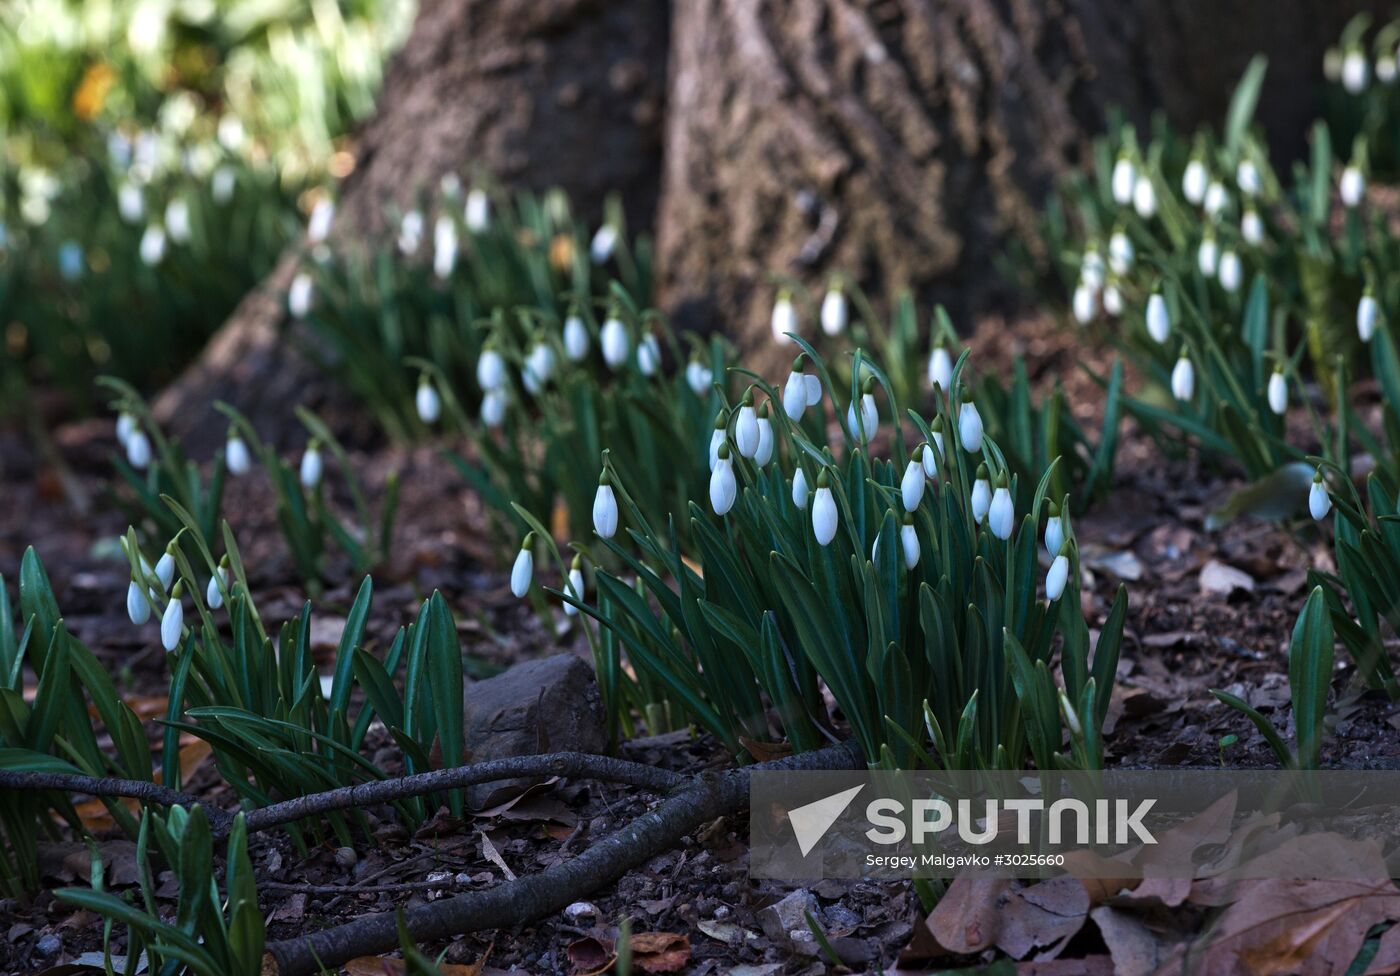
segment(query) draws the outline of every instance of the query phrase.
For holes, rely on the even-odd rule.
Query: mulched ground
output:
[[[1245,520],[1209,533],[1204,520],[1241,482],[1233,472],[1205,469],[1193,457],[1165,457],[1129,425],[1118,465],[1119,485],[1109,501],[1075,523],[1089,578],[1083,596],[1091,619],[1101,619],[1121,579],[1130,583],[1131,609],[1108,742],[1109,765],[1275,765],[1274,757],[1252,726],[1209,696],[1209,688],[1228,689],[1287,727],[1286,649],[1310,565],[1326,564],[1331,550],[1309,525],[1296,533]],[[281,832],[258,836],[252,847],[272,939],[497,883],[506,875],[538,871],[645,810],[652,797],[622,788],[572,783],[539,792],[465,823],[440,818],[413,836],[390,819],[376,825],[374,840],[347,851],[329,844],[300,853]],[[790,889],[749,880],[743,824],[719,823],[569,911],[523,930],[466,936],[445,947],[449,962],[487,961],[486,971],[565,972],[595,956],[622,916],[631,916],[634,932],[670,932],[690,940],[688,972],[819,972],[827,970],[810,940],[795,942],[760,916]],[[112,445],[110,422],[92,421],[59,431],[57,447],[92,506],[75,518],[54,467],[37,459],[16,433],[0,431],[0,568],[12,590],[24,546],[34,543],[46,563],[70,629],[102,659],[132,699],[157,698],[167,691],[154,623],[134,629],[124,616],[125,566],[110,541],[127,520],[105,488]],[[393,467],[401,471],[403,496],[393,565],[378,576],[369,643],[382,647],[434,588],[444,592],[456,616],[470,675],[485,676],[515,661],[556,651],[560,643],[511,595],[472,498],[434,448],[386,449],[355,459],[374,490]],[[912,938],[918,906],[908,885],[826,882],[814,888],[823,926],[848,966],[858,970],[890,967]],[[97,920],[43,895],[30,904],[0,903],[0,972],[38,972],[101,946]],[[239,538],[265,617],[278,622],[298,612],[303,599],[277,534],[267,487],[257,474],[231,482],[224,506]],[[1340,662],[1334,685],[1339,699],[1327,759],[1343,766],[1391,766],[1400,761],[1400,712],[1385,699],[1351,691],[1349,663]],[[985,324],[974,339],[984,369],[1017,347],[1033,358],[1038,382],[1057,376],[1091,420],[1096,389],[1076,365],[1083,353],[1063,331],[1040,319],[1015,325]],[[712,741],[675,735],[627,744],[624,756],[683,772],[725,763]],[[85,851],[59,845],[45,851],[45,874],[52,887],[84,883]],[[316,602],[318,615],[344,615],[357,581],[347,580]],[[234,804],[206,767],[190,786],[226,809]],[[1229,592],[1212,588],[1218,562],[1241,572]],[[108,840],[105,848],[121,870],[126,841]],[[1221,738],[1233,734],[1239,741],[1222,751]]]

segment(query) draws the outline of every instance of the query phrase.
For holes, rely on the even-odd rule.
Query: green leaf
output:
[[[1295,625],[1289,655],[1289,680],[1298,744],[1298,766],[1305,769],[1317,769],[1320,755],[1327,701],[1334,662],[1334,635],[1321,586],[1312,590]]]

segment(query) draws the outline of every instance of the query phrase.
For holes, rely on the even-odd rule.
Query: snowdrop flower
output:
[[[313,280],[307,272],[299,272],[294,278],[289,288],[287,301],[289,312],[297,319],[304,318],[309,312],[311,307],[313,294]]]
[[[919,444],[915,449],[901,480],[901,497],[905,512],[916,511],[922,499],[926,485],[926,477],[924,466],[925,445]]]
[[[1014,504],[1009,491],[1007,475],[1004,471],[998,474],[995,487],[987,513],[988,526],[996,538],[1006,540],[1010,538],[1014,525]]]
[[[938,462],[945,450],[944,439],[944,423],[942,414],[934,417],[930,430],[932,445],[937,450],[926,450],[922,456],[923,465],[926,476],[931,479],[936,478]]]
[[[716,515],[723,516],[730,511],[737,497],[737,485],[733,469],[733,462],[730,456],[728,444],[721,444],[718,450],[717,462],[711,474],[709,485],[709,490],[712,509]]]
[[[648,332],[642,337],[637,350],[637,361],[639,371],[645,376],[650,377],[655,375],[660,368],[661,354],[658,340],[654,333]]]
[[[971,493],[970,506],[974,521],[977,525],[981,525],[989,511],[991,499],[991,485],[989,480],[989,471],[986,464],[982,463],[977,467],[975,479]]]
[[[1199,271],[1207,277],[1212,277],[1216,274],[1219,261],[1219,250],[1217,242],[1212,234],[1207,233],[1199,245],[1197,257]]]
[[[574,311],[567,317],[563,327],[563,342],[566,354],[572,362],[581,362],[586,358],[590,345],[590,339],[587,327],[579,315]]]
[[[1108,251],[1110,268],[1116,275],[1123,276],[1130,269],[1135,257],[1135,251],[1131,241],[1122,229],[1116,229],[1111,236]]]
[[[844,332],[848,323],[849,312],[847,300],[838,282],[833,282],[823,300],[820,311],[820,322],[823,332],[829,336],[835,336]]]
[[[421,245],[424,228],[424,215],[416,209],[407,212],[401,217],[397,246],[400,252],[407,256],[415,255]]]
[[[1132,160],[1125,152],[1118,156],[1112,171],[1111,182],[1112,195],[1116,203],[1120,205],[1126,205],[1131,202],[1136,180],[1136,173]]]
[[[968,453],[976,453],[981,450],[984,431],[984,426],[970,391],[964,386],[961,397],[961,406],[958,413],[959,439],[964,450]]]
[[[134,580],[130,580],[126,598],[126,607],[129,618],[132,624],[138,626],[142,625],[150,618],[152,609],[145,587],[139,584]]]
[[[1072,310],[1075,320],[1082,325],[1089,323],[1093,319],[1095,308],[1095,296],[1093,291],[1088,285],[1081,281],[1077,286],[1072,296]]]
[[[722,410],[717,413],[712,433],[708,451],[710,471],[714,470],[717,464],[719,448],[727,442],[727,414]]]
[[[1157,201],[1155,187],[1150,177],[1140,173],[1135,184],[1133,198],[1134,208],[1141,219],[1148,220],[1155,216],[1157,208]]]
[[[782,398],[784,410],[788,417],[795,422],[800,420],[806,408],[820,402],[822,391],[819,377],[806,375],[802,370],[805,357],[800,355],[794,362],[784,387]]]
[[[1395,57],[1391,55],[1382,55],[1377,59],[1375,71],[1376,77],[1381,83],[1390,84],[1397,78],[1397,62]]]
[[[614,491],[610,483],[610,471],[605,467],[600,476],[592,511],[595,532],[604,539],[610,539],[615,535],[619,522],[619,511]]]
[[[735,423],[735,443],[740,455],[747,458],[753,458],[758,448],[759,435],[753,388],[751,387],[745,392]]]
[[[1099,252],[1097,244],[1091,243],[1088,247],[1082,259],[1080,274],[1080,282],[1096,292],[1102,288],[1105,280],[1105,267],[1103,258]]]
[[[941,391],[949,391],[951,387],[953,364],[952,358],[948,350],[940,344],[934,348],[930,354],[927,370],[929,385]]]
[[[1364,91],[1368,83],[1369,67],[1365,54],[1358,48],[1352,48],[1345,52],[1341,67],[1341,82],[1347,92],[1354,95]]]
[[[1236,252],[1232,249],[1228,249],[1220,257],[1218,269],[1218,278],[1222,286],[1227,292],[1234,293],[1240,288],[1242,274],[1242,268],[1240,260]]]
[[[456,223],[451,216],[444,214],[437,218],[434,228],[434,249],[433,266],[435,275],[440,279],[445,279],[451,276],[455,268],[459,247],[459,241]]]
[[[1067,584],[1070,566],[1068,558],[1065,551],[1061,550],[1054,558],[1046,576],[1046,593],[1048,601],[1054,602],[1060,599]]]
[[[1199,205],[1203,202],[1206,192],[1208,176],[1204,162],[1199,158],[1193,155],[1185,168],[1182,185],[1183,194],[1192,205]]]
[[[1237,185],[1241,192],[1247,196],[1253,197],[1259,194],[1262,188],[1262,180],[1258,167],[1252,159],[1246,158],[1239,162],[1236,172],[1236,179]]]
[[[1282,416],[1286,413],[1288,404],[1288,390],[1287,381],[1281,366],[1277,366],[1273,372],[1268,382],[1267,389],[1267,398],[1269,406],[1274,414]]]
[[[131,435],[137,428],[137,422],[135,416],[128,411],[121,411],[116,419],[115,432],[118,441],[124,448]]]
[[[1208,217],[1214,219],[1218,217],[1228,203],[1228,196],[1224,186],[1218,181],[1212,181],[1207,188],[1204,201],[1204,209]]]
[[[602,224],[595,233],[590,242],[590,257],[594,264],[603,265],[612,257],[615,250],[618,238],[618,231],[610,224]]]
[[[511,592],[517,599],[525,597],[532,584],[534,563],[533,556],[533,547],[536,534],[532,531],[526,535],[512,567],[510,582]]]
[[[505,416],[507,403],[504,391],[500,389],[493,389],[486,392],[482,400],[480,410],[480,417],[483,424],[489,428],[497,428],[503,423]]]
[[[1171,373],[1171,389],[1175,399],[1182,402],[1188,402],[1193,399],[1195,382],[1194,367],[1184,347]]]
[[[489,346],[481,352],[477,363],[476,374],[478,384],[483,391],[498,390],[504,388],[506,373],[506,365],[503,357],[500,352]]]
[[[231,428],[226,439],[224,457],[226,467],[229,473],[235,476],[240,476],[247,473],[251,468],[251,457],[249,449],[240,435]]]
[[[761,467],[766,466],[774,455],[775,439],[769,413],[770,407],[766,400],[759,409],[758,423],[758,446],[754,458],[755,463]]]
[[[1050,500],[1047,504],[1047,511],[1048,517],[1043,539],[1046,551],[1052,556],[1059,553],[1065,540],[1065,530],[1064,521],[1057,503]]]
[[[853,435],[867,443],[874,440],[878,431],[879,417],[876,402],[873,394],[874,382],[873,377],[868,377],[863,384],[863,391],[859,401],[859,420],[856,413],[856,403],[849,404],[847,414],[847,425]]]
[[[166,607],[161,620],[161,640],[163,648],[168,652],[173,652],[179,645],[182,636],[184,619],[181,601],[183,583],[177,584]]]
[[[818,476],[817,488],[812,508],[812,521],[815,540],[823,547],[829,544],[835,536],[839,520],[837,505],[830,487],[830,475],[825,467]]]
[[[798,316],[789,291],[785,290],[780,291],[771,313],[770,324],[773,336],[778,343],[783,344],[791,341],[787,333],[797,334],[798,328]]]
[[[912,571],[917,565],[920,559],[921,553],[918,537],[913,522],[912,515],[906,514],[900,530],[900,541],[906,569]]]
[[[685,378],[688,386],[695,395],[702,398],[708,395],[713,379],[712,370],[699,360],[694,358],[688,362],[685,372]]]
[[[130,182],[123,182],[118,189],[118,210],[122,220],[129,224],[137,224],[144,215],[144,200],[142,191],[140,187]]]
[[[1348,209],[1354,209],[1360,205],[1366,189],[1366,180],[1361,170],[1354,162],[1345,168],[1340,179],[1339,191],[1342,202]]]
[[[327,197],[321,197],[314,205],[308,220],[307,233],[307,239],[313,245],[321,243],[327,239],[335,213],[334,203]]]
[[[152,450],[150,442],[145,432],[139,428],[132,431],[126,442],[126,448],[127,460],[131,467],[137,470],[143,470],[150,465],[152,457]]]
[[[464,213],[464,219],[468,230],[474,233],[481,233],[489,227],[490,221],[490,202],[486,193],[478,188],[473,188],[467,195]]]
[[[627,361],[630,351],[630,343],[626,328],[615,312],[603,324],[601,332],[601,346],[605,362],[614,371],[620,369]]]
[[[1317,521],[1322,521],[1330,512],[1332,505],[1331,498],[1326,486],[1321,468],[1317,468],[1310,487],[1308,500],[1310,515]]]
[[[585,594],[585,586],[582,568],[582,559],[581,555],[575,555],[568,576],[566,591],[570,596],[577,600],[582,601]],[[565,601],[564,611],[569,617],[579,614],[578,608]]]
[[[171,240],[179,244],[187,243],[192,233],[190,213],[188,203],[182,198],[177,197],[168,203],[165,211],[164,222]]]
[[[794,506],[800,510],[805,510],[809,501],[810,491],[804,469],[799,465],[794,473],[791,496]]]
[[[232,166],[222,165],[213,171],[211,179],[211,194],[215,204],[225,205],[232,200],[236,187],[237,174]]]
[[[1146,327],[1150,337],[1159,344],[1165,343],[1170,334],[1171,326],[1169,313],[1163,295],[1159,292],[1154,292],[1149,298],[1146,309],[1145,318]]]
[[[165,254],[166,240],[165,230],[160,224],[152,223],[147,226],[139,242],[139,255],[142,262],[148,266],[153,267],[161,263]]]
[[[532,347],[525,360],[522,371],[522,384],[531,395],[538,395],[553,373],[555,361],[554,350],[541,336]]]
[[[1356,325],[1359,338],[1364,343],[1369,343],[1375,332],[1378,313],[1378,304],[1368,283],[1358,303],[1356,315]]]
[[[321,480],[323,471],[323,463],[318,442],[313,438],[308,445],[301,459],[299,469],[299,479],[302,486],[307,489],[315,489]]]
[[[415,406],[420,419],[426,424],[434,424],[439,419],[441,412],[441,397],[426,374],[421,374],[419,380],[415,397]]]
[[[1110,282],[1105,288],[1102,297],[1104,311],[1115,318],[1121,315],[1123,310],[1123,301],[1121,292],[1116,282]]]
[[[229,568],[227,555],[221,559],[220,564],[210,579],[206,589],[206,602],[210,610],[220,609],[223,605],[223,591],[227,588]]]
[[[1241,221],[1241,232],[1245,241],[1252,246],[1257,246],[1262,243],[1264,234],[1262,221],[1258,212],[1251,207],[1244,212]]]

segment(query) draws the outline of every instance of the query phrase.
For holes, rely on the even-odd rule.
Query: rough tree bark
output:
[[[449,170],[488,169],[507,184],[564,187],[586,208],[614,188],[624,194],[632,227],[652,227],[658,239],[661,303],[683,326],[726,329],[763,348],[776,272],[818,289],[832,270],[846,271],[887,296],[899,285],[965,312],[999,291],[993,260],[1009,234],[1029,232],[1044,194],[1102,127],[1105,107],[1116,103],[1140,123],[1158,106],[1180,127],[1220,121],[1232,87],[1255,51],[1269,54],[1272,66],[1260,116],[1283,150],[1296,152],[1312,115],[1322,52],[1355,10],[1380,6],[1373,0],[902,0],[554,0],[425,0],[413,34],[391,67],[379,111],[358,140],[359,166],[344,187],[336,234],[376,234],[385,202],[399,203]],[[303,365],[284,353],[281,296],[295,260],[289,256],[261,289],[245,301],[196,365],[161,398],[157,408],[178,433],[223,433],[206,404],[215,397],[231,399],[275,431],[290,402],[318,392]]]

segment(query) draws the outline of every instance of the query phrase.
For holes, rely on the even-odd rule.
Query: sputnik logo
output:
[[[805,857],[844,812],[865,786],[862,784],[788,811],[788,817],[799,845],[801,855]]]

